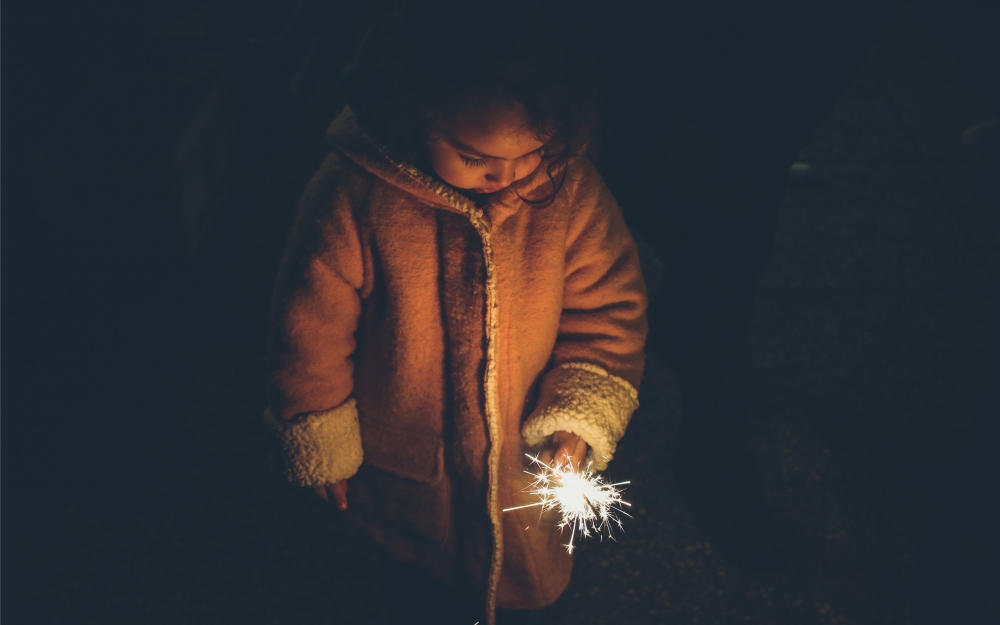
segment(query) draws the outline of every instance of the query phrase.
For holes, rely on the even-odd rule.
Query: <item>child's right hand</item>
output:
[[[343,480],[332,484],[327,484],[323,486],[313,487],[318,496],[325,501],[329,501],[332,498],[340,510],[346,510],[348,506],[346,494],[347,492],[347,480]]]

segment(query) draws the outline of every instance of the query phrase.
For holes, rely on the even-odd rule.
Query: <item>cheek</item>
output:
[[[542,155],[535,155],[528,159],[525,159],[524,163],[519,165],[516,178],[519,180],[524,178],[533,173],[538,168],[542,160]]]
[[[431,166],[435,173],[446,182],[454,186],[459,182],[456,179],[461,177],[462,168],[464,164],[456,161],[437,141],[431,141],[428,145],[428,154]]]
[[[427,145],[427,155],[430,161],[431,167],[437,175],[444,179],[448,184],[454,184],[451,179],[456,175],[452,172],[456,167],[451,163],[441,145],[436,141],[430,141]]]
[[[459,187],[466,186],[467,181],[473,179],[468,170],[462,163],[449,162],[441,163],[436,170],[439,176],[451,185]]]
[[[480,177],[478,174],[479,170],[469,168],[462,162],[458,159],[443,158],[432,161],[432,165],[439,176],[448,183],[459,188],[467,188],[475,186],[479,181]]]

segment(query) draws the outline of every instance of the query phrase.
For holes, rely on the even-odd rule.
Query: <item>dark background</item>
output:
[[[15,623],[368,623],[382,619],[381,563],[331,509],[282,484],[271,469],[262,428],[264,335],[270,289],[298,194],[326,151],[321,133],[342,103],[334,82],[368,24],[390,4],[216,2],[101,3],[3,3],[2,342],[3,616]],[[678,489],[668,461],[681,415],[672,371],[652,356],[638,412],[611,472],[631,482],[636,514],[616,543],[582,545],[573,584],[557,605],[538,616],[548,622],[944,623],[998,621],[997,520],[998,256],[996,81],[985,27],[995,15],[982,4],[903,4],[891,9],[843,94],[802,147],[810,174],[790,179],[768,263],[757,285],[749,356],[768,399],[768,416],[753,430],[757,466],[791,543],[790,561],[777,571],[734,563],[706,537]],[[654,289],[664,266],[646,255],[648,276]],[[732,172],[722,166],[705,176],[705,185]]]

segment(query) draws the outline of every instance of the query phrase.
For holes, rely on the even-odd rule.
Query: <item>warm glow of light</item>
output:
[[[531,507],[540,507],[541,512],[554,509],[562,516],[558,527],[562,530],[570,528],[569,542],[565,545],[570,554],[574,548],[574,541],[578,532],[585,538],[596,534],[602,537],[606,535],[613,540],[612,525],[623,528],[618,513],[629,516],[622,507],[632,505],[622,499],[620,486],[630,482],[606,483],[601,476],[594,474],[589,467],[580,471],[575,470],[570,461],[559,467],[552,467],[540,461],[537,456],[528,455],[534,466],[538,467],[538,472],[524,471],[535,479],[525,491],[540,498],[538,502],[504,509],[504,512]]]

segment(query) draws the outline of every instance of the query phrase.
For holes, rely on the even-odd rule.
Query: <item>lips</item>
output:
[[[503,189],[505,187],[497,187],[491,188],[486,189],[482,188],[477,188],[473,190],[477,193],[484,194],[489,194],[494,193]]]

